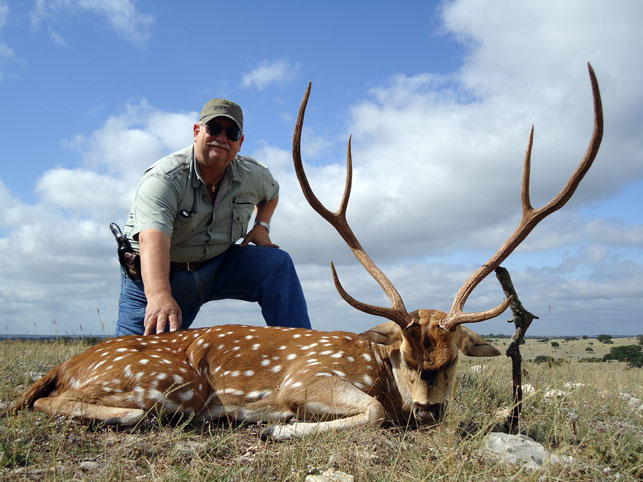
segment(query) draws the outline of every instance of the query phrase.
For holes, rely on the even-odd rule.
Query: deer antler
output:
[[[311,83],[309,83],[299,111],[293,139],[293,158],[296,174],[306,199],[313,209],[331,224],[337,231],[351,249],[358,260],[384,290],[392,304],[392,308],[379,307],[360,302],[355,299],[345,291],[340,282],[333,263],[331,261],[331,268],[336,289],[345,301],[355,308],[365,313],[384,317],[397,323],[400,327],[404,328],[411,322],[411,318],[406,309],[400,295],[391,282],[366,253],[352,231],[346,219],[346,211],[349,200],[352,182],[352,168],[351,141],[349,137],[347,152],[347,173],[344,193],[338,210],[334,213],[325,208],[313,192],[305,174],[300,150],[302,130],[305,112],[311,89]]]
[[[550,214],[558,210],[571,198],[579,184],[591,166],[597,154],[601,143],[603,132],[603,119],[601,98],[597,80],[592,67],[588,64],[589,74],[592,88],[594,107],[594,130],[588,147],[583,159],[564,187],[548,204],[539,209],[535,209],[531,206],[529,190],[531,154],[533,139],[533,125],[530,134],[524,164],[521,201],[522,205],[522,219],[514,232],[488,262],[480,267],[462,286],[456,295],[448,316],[442,320],[441,325],[445,330],[450,330],[460,324],[484,321],[499,315],[509,306],[512,298],[507,298],[497,307],[487,311],[472,313],[463,313],[462,309],[468,297],[475,287],[490,273],[503,262],[529,234],[537,224]]]

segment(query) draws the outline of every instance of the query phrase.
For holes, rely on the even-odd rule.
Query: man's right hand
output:
[[[163,333],[168,323],[171,332],[177,331],[181,327],[182,319],[182,315],[181,310],[173,297],[168,293],[162,292],[157,295],[147,296],[147,304],[144,322],[145,330],[143,335]]]

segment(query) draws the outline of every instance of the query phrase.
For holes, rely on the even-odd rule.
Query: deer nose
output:
[[[414,402],[413,407],[413,413],[416,420],[423,424],[434,424],[439,422],[443,414],[446,407],[446,403],[421,404],[417,402]]]

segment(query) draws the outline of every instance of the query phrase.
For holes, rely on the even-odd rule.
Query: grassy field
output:
[[[261,441],[259,424],[233,427],[216,424],[195,425],[152,419],[131,431],[76,422],[31,411],[0,419],[0,480],[158,480],[303,481],[308,476],[331,468],[353,475],[356,481],[492,480],[562,481],[643,480],[643,412],[631,404],[632,397],[643,400],[643,369],[629,369],[624,363],[580,363],[579,358],[603,356],[613,346],[637,343],[635,339],[614,338],[614,345],[605,345],[594,339],[568,341],[553,339],[545,342],[531,339],[520,348],[525,360],[523,382],[531,384],[537,391],[526,399],[520,429],[552,452],[574,458],[569,463],[547,466],[535,472],[493,461],[480,450],[486,432],[499,422],[493,415],[511,402],[511,361],[505,356],[487,359],[461,358],[458,374],[458,388],[440,427],[415,429],[386,425],[378,429],[362,429],[310,436],[304,439],[279,443]],[[83,342],[0,341],[0,403],[8,403],[41,374],[87,347]],[[562,360],[553,364],[529,362],[539,354]],[[544,396],[549,389],[563,390],[566,394],[552,398]],[[509,340],[493,340],[502,352]],[[560,348],[553,348],[550,341],[558,341]]]

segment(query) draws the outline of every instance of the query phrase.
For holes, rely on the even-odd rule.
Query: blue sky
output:
[[[242,153],[266,162],[281,184],[280,206],[273,220],[273,240],[292,254],[300,273],[315,328],[360,331],[381,321],[355,311],[341,300],[333,288],[327,262],[334,260],[346,289],[365,302],[387,305],[388,301],[331,229],[306,205],[293,174],[290,153],[295,116],[308,81],[314,83],[302,141],[310,180],[321,199],[335,210],[343,188],[345,145],[352,133],[355,176],[348,218],[362,244],[399,289],[408,308],[448,308],[460,284],[503,243],[518,222],[521,165],[530,125],[535,124],[532,191],[534,205],[544,204],[559,190],[582,157],[592,130],[591,96],[585,63],[593,64],[602,90],[606,124],[604,141],[595,164],[568,205],[543,223],[504,264],[510,271],[524,305],[542,318],[532,324],[531,335],[634,334],[643,333],[642,200],[643,35],[638,27],[643,8],[641,1],[457,1],[193,2],[113,0],[0,1],[0,139],[2,150],[0,236],[0,333],[112,333],[120,284],[108,222],[124,222],[140,173],[156,159],[191,143],[191,128],[203,104],[211,97],[229,97],[244,106],[246,139]],[[221,302],[204,307],[194,326],[228,323],[262,323],[257,306],[237,302]],[[485,309],[500,302],[502,294],[495,279],[488,279],[472,295],[465,309]],[[481,333],[512,332],[505,315],[472,328]]]

